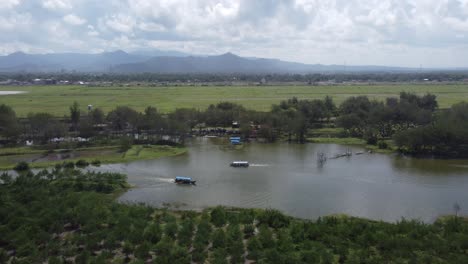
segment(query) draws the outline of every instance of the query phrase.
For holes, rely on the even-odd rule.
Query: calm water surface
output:
[[[134,162],[123,164],[104,165],[98,170],[120,172],[128,175],[129,182],[137,186],[119,198],[124,202],[142,202],[156,206],[161,206],[165,203],[178,204],[183,209],[196,209],[218,205],[260,208],[275,208],[294,216],[313,219],[321,216],[338,213],[343,213],[355,216],[392,221],[396,221],[403,217],[432,222],[437,216],[452,213],[453,202],[458,202],[462,208],[461,213],[466,213],[468,208],[468,160],[442,160],[414,159],[381,154],[366,154],[329,160],[321,167],[317,161],[317,154],[322,152],[330,157],[337,153],[345,152],[348,148],[354,152],[364,150],[359,148],[332,144],[307,144],[303,145],[282,143],[274,144],[247,144],[242,150],[233,150],[222,139],[195,139],[189,143],[189,151],[186,155],[155,160]],[[173,183],[174,176],[188,176],[197,180],[197,186],[181,186]],[[248,168],[233,168],[228,165],[232,160],[248,160],[252,165]]]

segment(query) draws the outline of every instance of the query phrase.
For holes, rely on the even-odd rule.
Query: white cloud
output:
[[[95,26],[89,25],[88,26],[88,33],[87,31],[88,36],[92,37],[96,37],[99,36],[99,32],[96,31],[94,27]]]
[[[22,2],[19,0],[2,0],[2,3],[0,5],[0,10],[5,9],[10,9],[20,4]]]
[[[43,7],[50,10],[69,10],[73,8],[73,7],[69,0],[44,0],[42,4]]]
[[[69,14],[65,16],[64,15],[63,19],[65,22],[71,25],[82,25],[86,23],[86,19],[81,18],[78,16],[73,14]]]
[[[127,0],[105,1],[81,0],[41,0],[39,9],[36,1],[12,0],[0,0],[0,54],[12,49],[11,43],[21,43],[22,50],[29,45],[29,50],[78,51],[120,49],[144,49],[153,48],[172,49],[197,54],[218,54],[222,52],[231,51],[245,56],[272,57],[309,63],[340,64],[346,60],[348,64],[385,64],[407,66],[429,63],[438,66],[468,66],[464,58],[468,57],[468,0],[317,0],[159,0]],[[82,41],[83,36],[89,37],[86,41]]]
[[[28,28],[33,24],[33,20],[31,14],[27,13],[23,13],[9,12],[9,15],[4,16],[0,16],[0,32],[9,32],[13,33],[15,32],[22,31]]]
[[[152,32],[163,32],[168,30],[162,25],[157,23],[147,22],[142,22],[138,24],[138,28],[143,31]]]
[[[136,23],[134,19],[131,16],[122,14],[117,14],[119,15],[113,15],[104,19],[104,22],[107,27],[115,31],[122,33],[131,33]]]

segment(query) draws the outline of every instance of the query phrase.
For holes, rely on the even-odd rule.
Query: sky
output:
[[[468,67],[468,0],[269,0],[56,0],[0,0],[0,54],[4,55],[18,51],[33,53],[75,52],[96,53],[106,51],[124,50],[128,52],[154,49],[179,51],[193,54],[214,55],[231,52],[241,56],[270,58],[314,64],[380,65],[418,67]]]

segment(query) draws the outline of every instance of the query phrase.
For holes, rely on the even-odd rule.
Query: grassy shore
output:
[[[306,141],[313,143],[331,144],[350,145],[360,146],[365,147],[365,148],[374,152],[383,153],[392,153],[396,151],[397,150],[395,146],[393,144],[392,140],[388,140],[384,141],[388,144],[388,147],[384,149],[381,149],[377,147],[379,146],[367,144],[365,140],[364,139],[348,137],[349,138],[329,137],[311,137],[306,139],[308,140]]]
[[[32,168],[41,168],[50,167],[65,162],[75,162],[79,160],[84,160],[90,163],[94,161],[99,160],[101,164],[110,163],[121,163],[140,160],[154,159],[169,156],[181,155],[188,150],[183,147],[135,145],[125,152],[120,152],[119,147],[115,146],[94,147],[80,148],[72,150],[57,150],[49,151],[36,148],[21,147],[17,148],[0,148],[0,170],[5,170],[12,169],[19,161],[27,161]],[[57,158],[64,155],[67,158]]]
[[[19,90],[28,92],[23,94],[0,96],[0,104],[5,103],[12,107],[18,115],[23,117],[32,112],[46,112],[59,116],[68,115],[70,106],[77,100],[84,112],[89,104],[99,107],[107,112],[119,105],[126,105],[140,111],[149,106],[156,106],[161,112],[170,112],[177,108],[186,107],[193,107],[199,109],[205,109],[211,104],[215,104],[221,101],[230,101],[241,104],[250,109],[265,111],[270,110],[272,104],[276,104],[283,100],[295,96],[301,99],[323,99],[326,95],[330,96],[338,103],[351,96],[366,95],[373,99],[383,100],[387,97],[396,96],[403,91],[421,94],[429,93],[436,94],[440,107],[445,108],[459,102],[468,99],[468,85],[401,85],[348,85],[326,86],[190,86],[156,87],[135,86],[123,87],[54,86],[34,86],[16,87],[1,86],[0,90]]]
[[[308,134],[307,141],[313,143],[331,144],[350,145],[360,146],[365,148],[374,152],[383,153],[392,153],[398,150],[397,149],[392,139],[384,140],[387,145],[387,148],[380,148],[376,145],[367,144],[366,140],[361,138],[349,137],[342,137],[344,130],[341,128],[335,128],[325,127],[327,128],[314,129],[309,131]]]

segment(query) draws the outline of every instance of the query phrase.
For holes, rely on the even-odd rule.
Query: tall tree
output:
[[[18,136],[20,131],[19,130],[19,126],[17,121],[16,114],[12,108],[11,107],[1,103],[0,108],[0,136],[7,137],[5,138],[10,138]]]
[[[73,129],[76,130],[80,121],[80,115],[81,115],[78,102],[76,101],[74,101],[73,105],[69,107],[70,111],[70,116]]]

